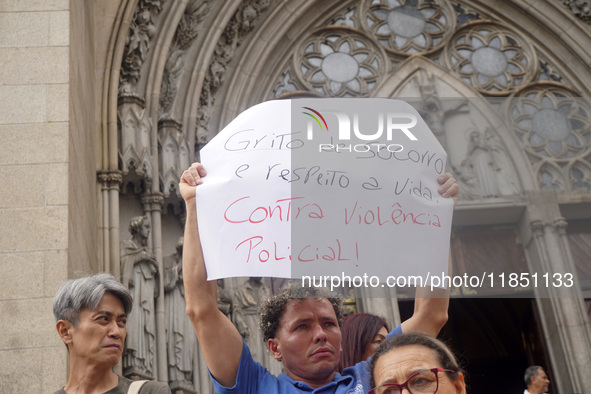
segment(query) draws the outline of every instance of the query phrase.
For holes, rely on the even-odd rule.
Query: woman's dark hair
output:
[[[371,343],[382,327],[389,331],[388,324],[384,318],[372,314],[364,313],[359,313],[346,316],[341,327],[342,339],[342,348],[340,356],[339,372],[347,368],[367,359],[363,357]]]
[[[376,383],[374,377],[374,372],[376,364],[380,357],[392,350],[406,346],[416,345],[423,346],[435,352],[441,368],[457,371],[452,374],[448,374],[452,379],[456,379],[459,373],[462,372],[454,355],[450,348],[443,342],[426,334],[418,333],[405,333],[389,338],[378,347],[371,360],[370,365],[370,379],[371,387],[375,387]]]

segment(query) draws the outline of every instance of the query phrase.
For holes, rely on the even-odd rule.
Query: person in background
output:
[[[548,378],[546,373],[542,367],[537,365],[534,365],[527,368],[524,375],[524,380],[527,387],[523,394],[542,394],[547,392],[549,387],[550,382]]]
[[[56,322],[57,332],[67,348],[70,360],[69,377],[65,386],[55,394],[94,394],[98,393],[127,394],[132,381],[116,374],[111,370],[121,359],[125,341],[127,319],[132,309],[133,301],[129,290],[109,274],[100,274],[64,282],[56,294],[53,301],[53,312]],[[140,394],[161,394],[172,393],[165,383],[144,381],[133,384],[137,386],[141,385]]]
[[[466,386],[463,373],[453,353],[443,342],[423,333],[405,333],[388,339],[378,347],[370,362],[371,386],[370,394],[400,394],[404,392],[416,394],[466,394]]]
[[[367,313],[357,313],[345,317],[341,328],[342,338],[342,347],[339,366],[339,372],[346,368],[368,359],[374,353],[377,348],[386,338],[390,330],[385,319],[379,316]]]

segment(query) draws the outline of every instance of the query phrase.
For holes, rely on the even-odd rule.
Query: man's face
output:
[[[532,378],[531,392],[536,393],[543,393],[547,391],[549,386],[550,381],[549,380],[546,373],[545,372],[541,367],[537,372],[537,376]]]
[[[292,300],[288,302],[285,308],[276,337],[269,340],[269,347],[274,357],[282,361],[287,375],[297,381],[303,381],[313,387],[319,387],[331,381],[338,366],[340,351],[341,333],[335,312],[330,302],[323,298],[307,298],[300,300]]]
[[[80,314],[78,327],[70,327],[70,341],[68,345],[71,358],[77,362],[85,362],[90,365],[103,365],[111,367],[117,364],[122,354],[126,333],[126,315],[123,305],[119,299],[112,294],[106,293],[101,300],[96,310],[85,309]]]

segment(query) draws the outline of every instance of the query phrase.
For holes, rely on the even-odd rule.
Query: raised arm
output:
[[[185,291],[186,311],[194,327],[208,368],[214,378],[225,387],[232,387],[235,383],[243,345],[241,336],[227,317],[217,307],[217,284],[215,280],[207,282],[207,276],[198,229],[195,196],[196,187],[203,182],[201,178],[207,174],[201,163],[195,163],[182,174],[179,186],[180,191],[186,206],[186,218],[182,264]]]
[[[402,333],[417,332],[424,333],[436,337],[441,329],[447,323],[448,315],[449,299],[450,289],[435,288],[432,290],[428,287],[417,287],[415,295],[415,302],[413,315],[401,324]],[[451,268],[451,255],[450,253],[449,262]]]
[[[436,337],[441,329],[447,321],[448,317],[449,297],[450,289],[435,288],[432,290],[428,287],[417,287],[416,291],[414,312],[412,316],[401,324],[402,331],[406,333],[411,332],[421,332]],[[437,178],[440,184],[439,193],[446,198],[453,198],[454,207],[457,201],[459,193],[459,187],[456,181],[450,173],[446,173]],[[451,250],[448,257],[449,269],[449,274],[451,274],[452,265],[451,254]]]

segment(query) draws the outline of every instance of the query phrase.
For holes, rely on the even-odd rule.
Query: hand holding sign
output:
[[[298,99],[266,102],[245,111],[215,137],[200,153],[209,175],[197,189],[197,204],[200,232],[209,279],[237,276],[269,276],[293,278],[309,275],[374,275],[383,280],[390,275],[425,275],[428,270],[434,273],[446,272],[453,201],[441,197],[437,180],[444,173],[446,154],[417,112],[405,102],[385,99]],[[457,185],[450,181],[441,187],[446,193],[457,194]]]

